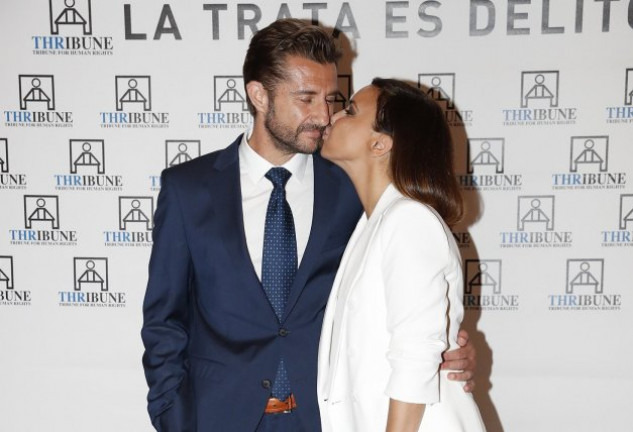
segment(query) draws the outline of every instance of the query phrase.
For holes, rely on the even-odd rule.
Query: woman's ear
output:
[[[264,87],[262,83],[258,81],[249,81],[246,85],[246,90],[249,98],[254,107],[257,112],[267,112],[269,103],[268,91]]]
[[[381,157],[387,154],[391,151],[393,145],[393,141],[391,137],[383,133],[377,132],[372,144],[371,149],[373,156],[377,157]]]

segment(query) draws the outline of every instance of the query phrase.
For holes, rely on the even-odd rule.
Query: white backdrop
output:
[[[151,241],[151,223],[162,168],[227,146],[250,120],[242,103],[241,66],[250,35],[280,15],[314,19],[341,30],[339,37],[348,54],[339,68],[342,100],[376,76],[406,78],[429,90],[445,106],[455,139],[457,172],[469,208],[465,223],[455,229],[464,257],[467,315],[465,323],[478,349],[479,365],[476,395],[489,431],[628,431],[633,425],[631,310],[631,281],[633,277],[633,0],[517,0],[290,2],[262,1],[220,3],[216,1],[24,0],[0,4],[0,113],[0,431],[151,431],[145,408],[146,388],[141,365],[141,308]]]

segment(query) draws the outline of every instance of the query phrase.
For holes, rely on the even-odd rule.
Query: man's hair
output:
[[[379,90],[374,128],[378,132],[385,133],[392,137],[393,143],[390,159],[390,169],[394,185],[404,195],[434,208],[450,227],[459,221],[463,213],[463,205],[453,166],[453,151],[450,133],[443,111],[440,106],[422,91],[408,83],[400,80],[375,78],[371,84]]]
[[[257,32],[252,38],[247,51],[243,67],[243,76],[245,85],[252,81],[260,81],[266,90],[274,91],[277,84],[281,82],[287,78],[285,61],[288,56],[298,56],[321,64],[336,63],[341,55],[332,36],[320,27],[298,19],[280,19]],[[249,111],[255,116],[255,110],[247,94],[246,95]]]

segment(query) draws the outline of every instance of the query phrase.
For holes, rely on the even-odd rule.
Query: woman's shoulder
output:
[[[398,195],[386,209],[383,213],[383,223],[392,224],[409,228],[429,229],[445,231],[449,231],[449,229],[441,217],[434,208],[429,205],[405,196],[398,192]]]

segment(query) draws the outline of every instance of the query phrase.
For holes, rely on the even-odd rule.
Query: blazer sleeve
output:
[[[143,357],[143,365],[149,389],[148,396],[148,411],[152,422],[158,431],[178,431],[183,429],[179,426],[186,415],[183,411],[187,404],[184,388],[186,387],[186,360],[185,353],[188,343],[188,296],[191,262],[177,190],[168,170],[161,174],[161,187],[154,219],[153,246],[149,266],[149,277],[143,305],[143,323],[141,334],[145,349]]]
[[[387,315],[387,327],[390,337],[387,357],[392,369],[386,391],[390,398],[409,403],[429,404],[439,402],[439,368],[442,353],[448,346],[447,335],[448,321],[447,314],[449,305],[447,298],[448,285],[444,274],[450,258],[447,235],[437,215],[426,206],[410,200],[401,200],[394,204],[383,217],[380,239],[383,253],[382,266]]]

